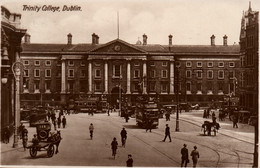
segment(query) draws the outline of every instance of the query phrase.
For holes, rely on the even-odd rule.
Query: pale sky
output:
[[[173,34],[173,44],[181,45],[185,44],[198,45],[210,45],[210,37],[213,33],[216,37],[216,45],[223,45],[223,35],[228,35],[228,44],[232,45],[235,41],[238,45],[241,21],[243,11],[248,10],[249,4],[249,0],[154,0],[69,0],[2,0],[0,3],[7,8],[13,13],[19,13],[22,15],[21,24],[31,36],[31,43],[67,43],[67,34],[71,33],[73,36],[72,44],[83,43],[91,43],[91,37],[92,33],[98,34],[100,38],[100,43],[106,43],[117,38],[117,10],[119,14],[120,39],[132,44],[135,44],[139,36],[141,41],[144,33],[148,36],[148,44],[168,44],[168,35]],[[40,10],[39,12],[31,11],[23,11],[23,5],[37,6],[49,5],[61,7],[60,12],[53,12]],[[81,11],[62,11],[63,5],[72,6],[76,5],[81,7]],[[254,11],[259,11],[260,4],[259,0],[251,0],[251,6]]]

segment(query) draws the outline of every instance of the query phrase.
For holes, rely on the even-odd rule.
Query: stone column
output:
[[[62,61],[62,68],[61,66],[62,70],[61,68],[62,73],[61,82],[61,93],[64,93],[62,94],[66,93],[66,70],[65,59],[60,60]]]
[[[88,77],[89,89],[89,93],[93,92],[92,91],[92,64],[89,60],[88,69]]]
[[[147,72],[146,59],[143,59],[143,94],[147,94]]]
[[[131,94],[131,68],[130,59],[127,59],[127,89],[126,94]]]
[[[108,94],[108,64],[107,60],[105,60],[104,69],[104,76],[105,80],[104,78],[105,89],[104,94]]]
[[[170,94],[174,94],[174,63],[172,59],[170,61]]]

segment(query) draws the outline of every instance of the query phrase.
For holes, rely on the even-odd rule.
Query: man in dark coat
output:
[[[64,115],[62,120],[63,128],[65,128],[66,124],[66,119]]]
[[[171,142],[170,129],[171,128],[167,125],[169,124],[166,124],[165,133],[165,137],[163,141],[164,143],[168,135],[170,142]]]
[[[181,167],[183,167],[183,163],[185,167],[187,167],[187,163],[189,163],[188,153],[188,149],[185,147],[188,145],[184,144],[183,146],[184,146],[181,150],[181,156],[182,154],[181,160],[182,158]]]
[[[120,134],[121,136],[122,147],[125,147],[125,145],[127,137],[127,130],[126,132],[125,128],[123,128]]]
[[[112,153],[112,157],[113,155],[115,159],[116,152],[118,145],[116,138],[114,137],[112,142],[111,143]]]
[[[148,118],[147,117],[146,124],[146,133],[149,129],[150,131],[151,133],[152,128],[153,120],[152,120]]]
[[[132,155],[130,153],[128,156],[128,160],[126,161],[127,167],[133,167],[133,162]]]

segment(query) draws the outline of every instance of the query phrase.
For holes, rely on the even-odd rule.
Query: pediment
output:
[[[90,51],[90,52],[99,53],[118,53],[116,54],[125,53],[145,53],[147,52],[143,50],[138,48],[133,45],[119,39],[117,39],[112,41],[97,47]]]

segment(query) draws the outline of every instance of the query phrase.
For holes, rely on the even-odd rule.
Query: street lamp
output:
[[[14,130],[14,141],[13,146],[14,148],[18,147],[18,128],[20,121],[20,81],[21,73],[23,66],[23,65],[19,60],[15,62],[14,62],[12,66],[12,71],[15,78],[16,89],[15,90],[15,109]]]
[[[176,65],[175,66],[176,77],[175,80],[175,90],[177,105],[176,120],[176,127],[175,131],[178,132],[179,132],[179,71],[180,65]],[[176,62],[174,63],[176,64]]]

